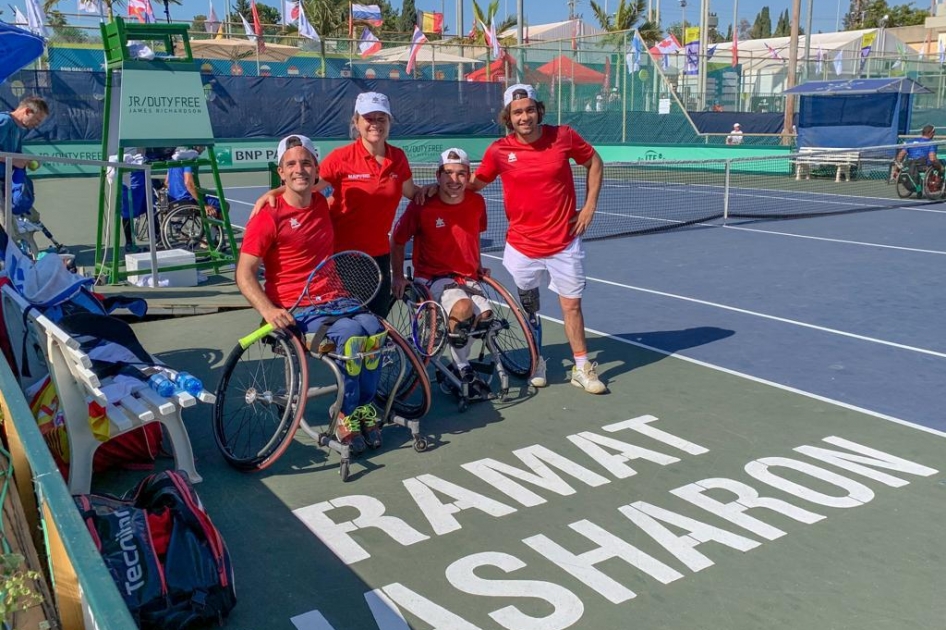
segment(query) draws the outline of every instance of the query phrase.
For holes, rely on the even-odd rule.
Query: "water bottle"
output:
[[[167,398],[173,396],[175,392],[175,385],[163,372],[157,372],[148,377],[148,386],[160,396]]]
[[[180,389],[196,397],[200,395],[204,388],[200,379],[186,372],[179,372],[174,379],[174,384]]]

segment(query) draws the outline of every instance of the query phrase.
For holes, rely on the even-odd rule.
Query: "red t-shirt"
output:
[[[316,266],[333,253],[333,230],[327,202],[321,194],[313,194],[311,204],[305,208],[296,208],[288,204],[282,196],[278,197],[275,207],[266,204],[247,224],[240,252],[261,258],[265,268],[265,282],[264,291],[273,303],[284,308],[291,307],[303,292],[307,278]]]
[[[428,279],[444,276],[460,275],[466,277],[475,277],[480,265],[480,234],[487,229],[487,218],[485,200],[477,193],[467,192],[462,202],[454,205],[446,204],[438,197],[432,197],[421,207],[412,201],[395,226],[393,237],[395,243],[402,245],[414,237],[413,260],[416,277]]]
[[[331,215],[335,231],[335,252],[347,250],[360,250],[375,257],[390,253],[389,234],[402,194],[403,183],[413,177],[405,153],[400,149],[386,144],[385,157],[382,164],[368,153],[360,139],[351,144],[338,148],[329,153],[320,164],[320,176],[333,186],[333,202],[331,208]]]
[[[492,143],[487,149],[475,174],[476,179],[490,184],[498,175],[502,179],[505,210],[509,223],[507,242],[518,251],[531,258],[547,257],[565,249],[575,237],[570,234],[571,222],[576,212],[576,195],[569,158],[580,164],[586,164],[594,155],[595,149],[568,126],[542,125],[542,137],[530,144],[522,143],[513,133]]]

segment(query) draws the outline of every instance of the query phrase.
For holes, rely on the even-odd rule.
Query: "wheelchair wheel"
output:
[[[411,282],[405,289],[404,296],[399,300],[392,297],[391,305],[386,319],[400,334],[404,339],[408,341],[410,346],[415,349],[412,337],[412,323],[417,305],[430,299],[430,295],[426,287],[416,282]],[[429,363],[429,358],[419,354],[420,361],[426,365]]]
[[[209,237],[205,237],[205,233],[200,210],[195,204],[181,204],[170,210],[161,223],[161,236],[164,246],[169,249],[184,249],[190,251],[209,250],[220,251],[226,240],[222,231],[218,228],[211,228]]]
[[[388,333],[388,339],[381,358],[381,375],[375,399],[377,405],[384,409],[393,393],[392,411],[407,419],[417,419],[427,414],[431,404],[431,388],[425,365],[414,351],[412,345],[395,329],[391,323],[383,320]],[[400,376],[402,382],[396,384]]]
[[[304,348],[296,337],[276,330],[245,348],[237,345],[227,359],[216,393],[216,400],[213,411],[213,430],[217,446],[229,464],[240,470],[262,470],[274,462],[286,449],[291,442],[304,412],[308,379]]]
[[[942,172],[932,166],[927,169],[923,182],[923,193],[925,197],[931,200],[938,200],[942,199],[946,190],[944,186],[944,178]]]
[[[481,283],[487,298],[494,306],[493,311],[494,317],[498,317],[502,325],[495,338],[500,354],[499,358],[505,368],[514,375],[521,378],[530,376],[538,360],[538,351],[532,331],[519,304],[504,287],[490,277],[483,277]]]
[[[916,191],[916,190],[913,180],[908,173],[902,172],[899,176],[896,183],[896,191],[899,198],[910,198]]]
[[[150,242],[150,238],[148,226],[147,213],[140,215],[134,219],[134,235],[136,243],[146,243]],[[160,230],[156,228],[156,238],[159,239],[161,238]]]

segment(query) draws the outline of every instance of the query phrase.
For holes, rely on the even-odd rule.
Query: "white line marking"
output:
[[[939,352],[848,332],[781,317],[717,303],[665,292],[628,285],[616,282],[588,276],[587,280],[617,287],[685,301],[717,308],[810,329],[886,346],[915,352],[946,359],[946,353]]]
[[[873,247],[896,250],[941,255],[946,255],[946,251],[932,250],[874,243],[832,238],[781,232],[777,231],[742,227],[731,225],[724,225],[720,226],[728,229],[751,232],[784,236],[806,239],[824,241],[838,243]]]
[[[941,214],[946,214],[946,210],[935,209],[931,208],[923,208],[908,206],[901,206],[900,209],[909,210],[920,212],[936,213]]]
[[[233,199],[226,200],[230,203],[235,203],[243,205],[251,206],[251,207],[255,205],[255,202],[247,202],[239,200]]]
[[[674,358],[768,386],[854,411],[942,437],[946,437],[946,432],[875,411],[854,405],[779,383],[686,356],[606,333],[589,327],[585,327],[586,331],[618,342],[652,351],[661,355]],[[543,314],[541,318],[564,326],[564,321]],[[501,261],[503,257],[488,254],[481,255]]]

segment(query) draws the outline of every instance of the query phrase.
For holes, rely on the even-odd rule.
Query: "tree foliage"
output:
[[[884,27],[896,27],[922,25],[930,14],[928,10],[914,7],[913,3],[891,6],[884,0],[873,0],[861,4],[861,13],[856,12],[857,4],[852,0],[848,13],[844,17],[844,30],[856,30],[880,27],[884,14],[889,17]]]
[[[646,20],[646,5],[644,0],[620,0],[615,12],[611,15],[600,5],[595,0],[591,0],[590,4],[593,14],[599,25],[604,30],[617,35],[607,36],[602,40],[616,45],[623,37],[623,31],[637,29],[646,43],[652,44],[662,39],[661,32],[657,24]]]
[[[785,37],[790,36],[791,30],[791,26],[788,9],[786,9],[779,15],[773,35],[775,37]]]
[[[772,36],[772,26],[769,7],[765,5],[757,15],[749,33],[749,39],[764,39]]]

